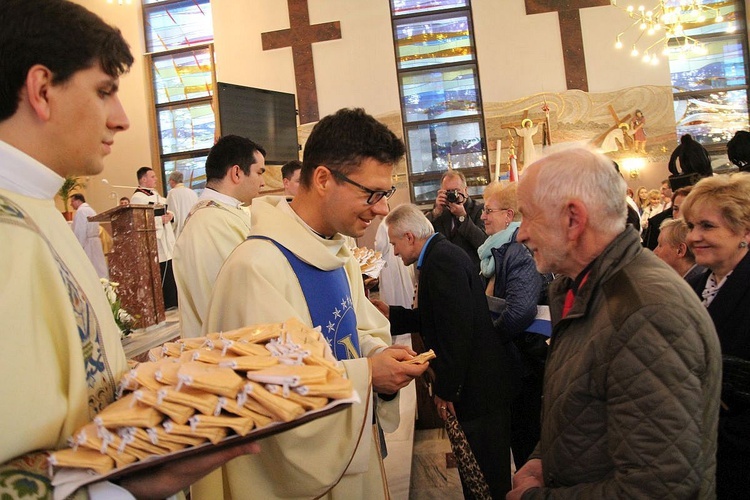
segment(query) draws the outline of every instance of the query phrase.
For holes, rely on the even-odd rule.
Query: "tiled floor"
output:
[[[386,470],[392,500],[424,500],[459,499],[463,497],[457,467],[448,468],[446,456],[452,451],[444,429],[412,430],[413,438],[412,454],[408,455],[402,454],[408,446],[403,440],[395,441],[391,439],[391,435],[387,436],[389,455],[385,460]]]
[[[413,383],[401,390],[400,399],[401,425],[396,432],[385,435],[388,449],[388,456],[384,462],[392,500],[423,500],[462,499],[462,491],[457,468],[447,468],[446,454],[452,451],[444,429],[414,430],[414,424],[416,409],[416,391]],[[400,336],[393,338],[395,342],[410,345],[410,336]]]
[[[453,500],[463,498],[461,486],[457,467],[447,468],[446,456],[451,450],[447,435],[443,429],[415,430],[414,450],[411,467],[411,484],[409,496],[409,500],[432,500],[449,499]]]

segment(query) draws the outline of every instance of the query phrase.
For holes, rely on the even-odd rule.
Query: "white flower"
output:
[[[134,319],[127,311],[121,308],[117,312],[119,321],[123,323],[128,323],[133,321]]]
[[[129,330],[135,322],[135,318],[131,315],[122,307],[115,289],[120,284],[116,282],[111,282],[106,279],[101,279],[101,281],[105,295],[110,305],[115,321],[120,329],[124,331]]]

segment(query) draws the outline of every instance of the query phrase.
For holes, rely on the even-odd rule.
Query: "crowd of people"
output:
[[[138,189],[120,204],[153,204],[167,307],[178,305],[184,337],[295,318],[321,331],[362,400],[343,411],[273,437],[195,455],[85,488],[91,498],[164,498],[192,485],[192,498],[390,498],[382,465],[382,431],[396,429],[400,389],[419,376],[430,376],[433,402],[440,419],[459,423],[479,469],[459,469],[465,497],[477,498],[477,481],[484,483],[491,498],[740,498],[750,453],[750,397],[744,384],[750,363],[750,181],[747,133],[738,133],[729,145],[729,157],[742,172],[713,176],[698,142],[683,137],[660,190],[636,189],[632,194],[642,220],[629,224],[626,183],[608,157],[580,147],[559,151],[526,165],[519,183],[488,185],[480,202],[469,195],[466,178],[452,169],[442,177],[434,207],[425,214],[412,203],[389,208],[394,167],[406,154],[403,141],[362,109],[344,109],[320,119],[307,138],[302,161],[283,166],[285,196],[262,196],[265,150],[249,139],[231,135],[219,138],[206,159],[207,185],[199,198],[183,185],[180,173],[171,174],[168,198],[155,191],[157,176],[149,166],[137,170]],[[0,387],[0,490],[5,498],[53,496],[45,452],[65,446],[70,435],[116,399],[116,383],[129,367],[100,281],[99,254],[83,251],[99,238],[83,195],[72,198],[80,216],[72,232],[55,208],[54,196],[66,176],[99,175],[116,136],[130,125],[118,96],[119,79],[135,61],[121,33],[81,6],[64,0],[8,0],[0,12],[0,232],[1,312],[6,321]],[[408,305],[408,293],[391,304],[367,297],[359,265],[348,247],[380,216],[395,258],[416,268],[416,299]],[[409,347],[392,344],[391,334],[417,332],[438,357],[426,364],[405,363],[418,354]],[[511,479],[511,450],[517,472]]]

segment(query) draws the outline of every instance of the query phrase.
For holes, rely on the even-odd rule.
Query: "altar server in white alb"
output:
[[[174,219],[174,213],[168,210],[167,200],[156,191],[157,179],[155,172],[149,167],[144,166],[137,170],[138,187],[132,196],[130,201],[131,205],[153,205],[155,222],[158,254],[161,274],[164,303],[166,309],[177,307],[177,292],[172,265],[172,260],[175,241],[174,231],[171,223]]]
[[[182,172],[175,170],[168,176],[168,182],[170,189],[167,195],[167,205],[169,209],[174,215],[173,226],[175,239],[178,238],[184,226],[185,221],[192,208],[198,201],[198,197],[197,193],[183,183],[184,176]]]
[[[382,499],[388,497],[377,430],[373,424],[373,403],[398,415],[398,408],[384,402],[426,370],[427,366],[401,363],[416,354],[405,346],[392,346],[388,322],[366,297],[359,264],[347,246],[344,235],[360,238],[376,216],[387,214],[386,198],[393,193],[392,169],[404,154],[404,145],[389,129],[361,110],[345,109],[319,120],[306,141],[299,192],[290,203],[283,197],[256,198],[252,205],[252,228],[250,238],[234,249],[218,275],[205,324],[209,331],[225,331],[254,323],[275,322],[294,317],[311,326],[319,326],[363,401],[345,410],[260,442],[264,459],[243,458],[227,464],[219,481],[193,488],[193,499],[302,498]]]
[[[109,275],[107,264],[104,254],[102,245],[102,241],[99,235],[100,227],[99,222],[90,222],[88,218],[96,215],[94,209],[85,201],[85,197],[79,193],[71,195],[71,204],[76,211],[72,224],[72,229],[75,235],[95,269],[99,277],[108,279]]]
[[[215,280],[223,263],[236,246],[243,242],[249,235],[251,223],[248,207],[264,186],[263,175],[265,171],[265,150],[249,139],[234,135],[228,135],[221,138],[212,148],[207,158],[205,167],[207,182],[198,202],[191,211],[181,234],[176,243],[173,262],[180,303],[179,309],[182,338],[197,337],[209,332],[202,329]]]
[[[119,78],[130,66],[134,59],[120,32],[78,4],[62,0],[3,0],[0,12],[0,218],[0,337],[4,340],[0,358],[0,496],[4,498],[53,498],[46,452],[66,446],[72,433],[93,419],[100,410],[114,400],[117,381],[128,368],[117,327],[97,274],[55,204],[55,196],[66,176],[93,176],[101,173],[117,133],[126,130],[130,124],[118,96]],[[89,486],[76,497],[95,499],[164,498],[178,492],[215,467],[241,454],[258,450],[254,445],[245,445],[141,471],[137,476],[121,479],[120,486],[101,482]]]

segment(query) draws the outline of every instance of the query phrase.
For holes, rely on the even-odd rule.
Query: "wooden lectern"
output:
[[[117,206],[90,218],[92,222],[111,222],[114,249],[107,255],[111,281],[120,283],[117,292],[123,308],[137,319],[136,328],[145,328],[165,321],[165,309],[161,281],[153,206],[145,205]]]

